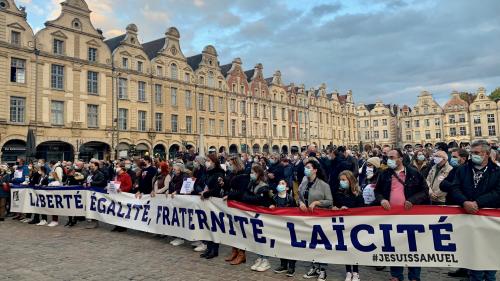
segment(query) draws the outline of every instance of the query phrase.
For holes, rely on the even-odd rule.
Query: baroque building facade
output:
[[[236,58],[229,64],[219,63],[217,50],[209,44],[197,55],[186,57],[181,48],[179,31],[174,27],[169,28],[163,37],[149,42],[139,42],[139,28],[133,24],[128,25],[124,34],[110,39],[104,38],[102,31],[94,27],[90,18],[91,12],[84,0],[66,0],[61,3],[61,13],[56,19],[45,23],[45,27],[35,34],[27,21],[26,11],[12,0],[0,0],[0,62],[4,71],[0,75],[0,95],[6,103],[0,110],[0,144],[3,161],[14,162],[16,158],[25,156],[28,131],[32,130],[35,134],[36,157],[59,160],[88,159],[93,158],[104,159],[149,154],[172,156],[181,150],[193,147],[202,153],[212,151],[233,153],[242,152],[271,152],[288,153],[301,151],[308,143],[315,143],[320,148],[343,144],[353,147],[359,144],[355,108],[352,94],[328,93],[324,84],[316,89],[284,84],[279,70],[271,77],[265,78],[262,63],[245,72],[241,59]]]

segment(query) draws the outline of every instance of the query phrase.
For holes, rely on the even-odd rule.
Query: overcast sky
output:
[[[87,0],[95,27],[103,29],[106,38],[122,34],[127,24],[134,23],[138,26],[141,40],[145,42],[162,37],[169,26],[176,26],[181,34],[181,46],[186,56],[198,54],[208,44],[214,45],[218,51],[221,64],[230,63],[234,57],[240,57],[243,61],[245,69],[251,69],[256,63],[263,62],[265,75],[270,77],[277,69],[281,70],[285,82],[304,83],[306,88],[315,87],[325,81],[329,92],[336,90],[343,93],[351,88],[356,102],[370,103],[380,99],[387,103],[413,104],[421,90],[429,90],[441,104],[445,103],[453,90],[475,92],[479,86],[486,87],[488,93],[500,85],[500,0],[354,0],[344,1],[304,0]],[[60,12],[60,0],[17,0],[18,4],[27,6],[28,20],[36,31],[43,28],[45,20],[55,18]]]

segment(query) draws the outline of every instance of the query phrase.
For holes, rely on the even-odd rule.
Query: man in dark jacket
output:
[[[429,189],[425,179],[416,169],[403,166],[403,154],[400,149],[388,151],[387,160],[388,169],[382,172],[378,180],[375,190],[376,200],[384,209],[388,210],[392,207],[403,207],[408,210],[414,205],[429,204]],[[408,280],[420,280],[421,267],[408,267]],[[391,277],[400,280],[404,280],[403,267],[390,267]]]
[[[490,151],[490,145],[485,140],[479,140],[472,143],[471,148],[471,159],[464,165],[457,169],[453,183],[449,187],[449,195],[452,201],[461,206],[470,214],[475,214],[482,208],[500,208],[500,168],[489,159]],[[496,271],[483,271],[469,270],[470,281],[489,280],[495,280]]]
[[[340,173],[345,170],[353,171],[353,163],[347,159],[345,155],[346,151],[345,147],[339,146],[336,151],[331,154],[330,167],[328,172],[329,176],[329,183],[332,194],[334,194],[338,191],[339,185],[339,180],[338,178]]]
[[[152,164],[152,159],[148,156],[144,156],[143,161],[144,159],[145,165],[142,169],[141,174],[141,175],[138,181],[138,190],[136,194],[136,197],[143,197],[141,196],[145,194],[149,194],[152,192],[153,184],[153,179],[156,175],[158,170],[150,164]]]
[[[99,162],[95,161],[90,163],[90,169],[91,173],[90,177],[87,182],[88,187],[106,187],[107,183],[105,177],[99,168]]]

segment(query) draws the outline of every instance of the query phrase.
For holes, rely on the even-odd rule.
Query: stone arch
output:
[[[44,141],[37,145],[36,150],[36,158],[41,159],[45,159],[47,162],[52,160],[59,161],[64,161],[62,160],[70,161],[74,161],[74,147],[71,143],[63,141],[57,140],[52,141]]]
[[[238,152],[238,146],[235,144],[231,144],[229,148],[229,153],[232,154],[237,154]]]
[[[78,156],[79,159],[81,159],[86,162],[93,158],[100,160],[110,159],[111,148],[109,144],[103,142],[97,141],[91,141],[83,144],[79,147]]]
[[[256,144],[253,145],[252,150],[254,154],[259,153],[260,151],[260,145],[256,143]]]
[[[181,150],[181,146],[179,144],[175,143],[171,144],[168,151],[168,155],[169,159],[173,159],[177,158],[178,155]]]
[[[1,161],[7,163],[14,163],[16,162],[18,158],[26,158],[26,141],[25,141],[21,139],[12,138],[10,139],[11,140],[5,141],[1,147],[2,154]]]

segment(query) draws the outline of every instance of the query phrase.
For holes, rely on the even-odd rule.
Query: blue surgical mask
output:
[[[252,181],[256,181],[257,179],[257,178],[256,174],[252,173],[250,174],[250,178]]]
[[[483,162],[483,157],[481,155],[477,155],[473,154],[471,157],[472,162],[476,165],[481,165]]]
[[[395,169],[397,166],[396,160],[392,159],[388,159],[387,162],[388,167],[392,169]]]
[[[425,156],[421,154],[417,156],[417,160],[422,161],[426,160],[425,159]]]
[[[285,192],[286,190],[286,186],[284,185],[278,185],[277,187],[277,191],[280,193]]]
[[[450,163],[450,164],[452,167],[456,167],[460,166],[459,160],[456,158],[451,158]]]
[[[304,168],[304,175],[308,177],[310,177],[312,172],[311,169],[307,168]]]
[[[348,181],[344,181],[342,179],[340,182],[340,188],[344,190],[348,189],[349,187],[350,186]]]

